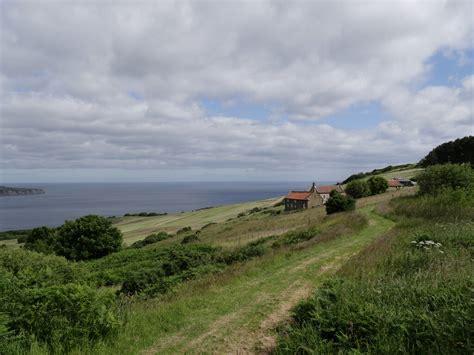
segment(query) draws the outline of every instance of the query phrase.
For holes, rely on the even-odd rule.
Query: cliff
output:
[[[9,196],[26,195],[43,194],[46,192],[42,189],[36,188],[26,188],[12,187],[0,186],[0,197],[3,196]]]

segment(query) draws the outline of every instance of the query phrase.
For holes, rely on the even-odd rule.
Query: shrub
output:
[[[186,244],[190,243],[197,242],[200,240],[198,236],[196,234],[193,234],[186,236],[182,239],[181,244]]]
[[[84,260],[100,258],[116,251],[120,250],[122,242],[122,234],[117,228],[113,227],[111,222],[107,219],[101,216],[89,215],[78,219],[74,221],[67,221],[60,227],[58,238],[57,254],[64,256],[68,259],[75,260]]]
[[[132,248],[142,248],[147,245],[155,243],[172,237],[172,235],[170,235],[165,232],[159,232],[159,233],[148,235],[145,239],[137,241],[130,246]]]
[[[459,189],[474,188],[474,170],[468,165],[444,164],[446,165],[437,165],[431,166],[417,176],[417,182],[419,186],[419,192],[421,195],[428,194],[434,195],[444,188]]]
[[[356,181],[352,181],[345,187],[345,192],[354,198],[359,198],[367,196],[369,196],[371,192],[370,189],[369,185],[366,181],[360,180],[354,180]]]
[[[192,228],[189,226],[185,227],[184,227],[177,231],[177,234],[181,234],[192,231]]]
[[[309,240],[320,234],[320,228],[316,226],[306,230],[294,231],[287,232],[283,237],[273,243],[271,247],[276,248],[285,245],[297,244],[298,243]]]
[[[158,269],[152,270],[139,271],[135,272],[126,279],[123,283],[121,288],[119,292],[130,296],[141,292],[156,282],[159,278],[165,276],[161,268]]]
[[[355,209],[355,199],[350,196],[345,196],[336,191],[332,191],[330,197],[326,203],[326,210],[327,214],[330,214],[343,211],[350,211]]]
[[[384,193],[388,188],[388,183],[386,179],[382,177],[376,176],[372,177],[367,180],[368,187],[369,185],[370,194],[373,195]]]
[[[83,278],[84,272],[81,266],[68,262],[62,257],[50,255],[46,256],[35,252],[20,249],[0,252],[0,313],[6,316],[5,326],[10,334],[15,337],[25,336],[24,346],[28,346],[29,339],[33,337],[42,343],[46,343],[50,347],[62,346],[61,349],[51,349],[54,353],[66,352],[69,348],[79,345],[83,342],[89,342],[101,339],[114,333],[118,325],[118,320],[115,314],[114,305],[115,296],[111,290],[99,290],[86,284]]]
[[[26,238],[24,247],[29,250],[40,252],[46,254],[53,254],[57,247],[57,230],[43,226],[38,228],[33,229]]]

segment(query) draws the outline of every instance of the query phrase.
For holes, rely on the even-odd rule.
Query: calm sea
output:
[[[43,188],[47,193],[40,195],[16,196],[0,197],[0,231],[32,228],[45,225],[51,227],[61,225],[65,220],[74,219],[89,214],[97,214],[105,216],[120,216],[126,213],[147,212],[174,212],[187,211],[205,207],[253,201],[285,195],[290,190],[306,189],[311,184],[307,182],[227,182],[209,183],[87,183],[23,184],[3,184],[7,186],[20,186]]]

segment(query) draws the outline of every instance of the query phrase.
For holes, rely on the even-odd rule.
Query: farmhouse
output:
[[[302,209],[309,208],[325,204],[329,198],[329,195],[331,191],[335,190],[341,193],[345,193],[340,185],[316,186],[314,182],[311,189],[307,191],[292,191],[286,196],[285,201],[285,210],[289,210]]]
[[[285,204],[285,209],[286,211],[290,210],[303,209],[318,206],[323,204],[323,201],[321,197],[316,191],[315,183],[314,183],[309,191],[290,191],[284,200]]]

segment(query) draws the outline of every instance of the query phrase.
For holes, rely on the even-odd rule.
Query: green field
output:
[[[380,176],[389,179],[397,178],[410,179],[414,177],[419,173],[425,169],[422,168],[412,168],[410,169],[406,169],[394,170],[384,173],[375,176]]]
[[[170,233],[174,233],[180,229],[188,226],[195,230],[199,229],[209,223],[220,223],[236,217],[241,213],[249,211],[254,208],[267,208],[276,204],[282,198],[275,198],[260,201],[237,204],[214,207],[211,208],[153,217],[122,217],[117,219],[114,225],[120,229],[124,236],[124,242],[130,244],[145,237],[150,234],[160,231],[164,231]]]

